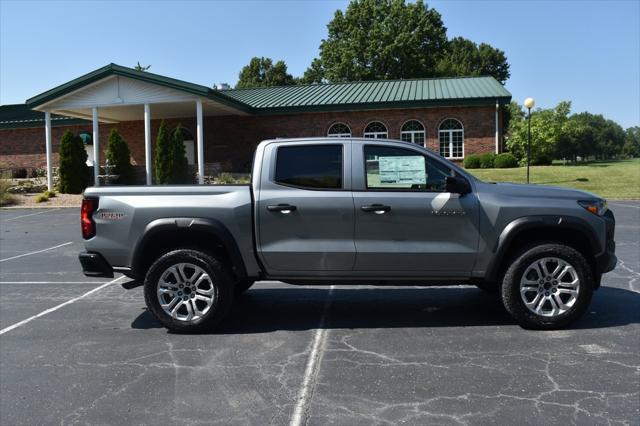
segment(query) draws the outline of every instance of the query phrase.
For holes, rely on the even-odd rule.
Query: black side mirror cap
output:
[[[460,176],[448,176],[445,180],[445,192],[456,193],[463,195],[471,192],[471,187],[469,182],[464,178]]]

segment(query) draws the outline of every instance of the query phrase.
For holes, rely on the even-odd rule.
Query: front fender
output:
[[[497,280],[502,260],[509,254],[509,249],[514,240],[523,232],[537,229],[544,230],[567,230],[576,231],[586,238],[589,244],[589,250],[595,256],[601,253],[603,250],[597,237],[597,231],[586,221],[577,217],[562,215],[531,215],[517,218],[504,227],[497,240],[492,250],[492,259],[488,266],[485,276],[485,281],[494,282]]]

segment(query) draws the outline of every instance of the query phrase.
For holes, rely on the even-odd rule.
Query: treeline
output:
[[[509,66],[505,52],[486,43],[478,43],[462,37],[448,38],[446,27],[439,12],[421,0],[411,3],[400,0],[355,0],[350,2],[345,11],[337,10],[327,26],[328,36],[320,42],[318,54],[301,77],[295,77],[288,73],[286,62],[281,60],[275,61],[267,57],[255,57],[241,70],[236,88],[246,88],[315,83],[421,78],[491,75],[504,84],[510,75]]]
[[[640,156],[640,127],[636,126],[625,129],[614,121],[606,118],[602,115],[586,112],[571,114],[571,101],[562,101],[555,108],[533,110],[531,121],[531,154],[532,164],[537,165],[551,164],[553,159],[562,159],[573,162],[590,159],[611,159]],[[506,140],[506,147],[518,160],[521,165],[526,164],[528,134],[526,113],[523,107],[513,101],[505,110]]]

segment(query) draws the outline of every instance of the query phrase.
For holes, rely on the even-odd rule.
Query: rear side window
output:
[[[314,189],[341,189],[343,184],[343,154],[342,145],[306,145],[304,146],[284,146],[278,148],[276,161],[275,182],[283,185]]]

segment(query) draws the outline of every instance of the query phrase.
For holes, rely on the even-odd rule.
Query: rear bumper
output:
[[[111,278],[115,275],[113,269],[100,253],[82,252],[79,255],[79,260],[82,266],[84,275],[91,277],[104,277]]]

